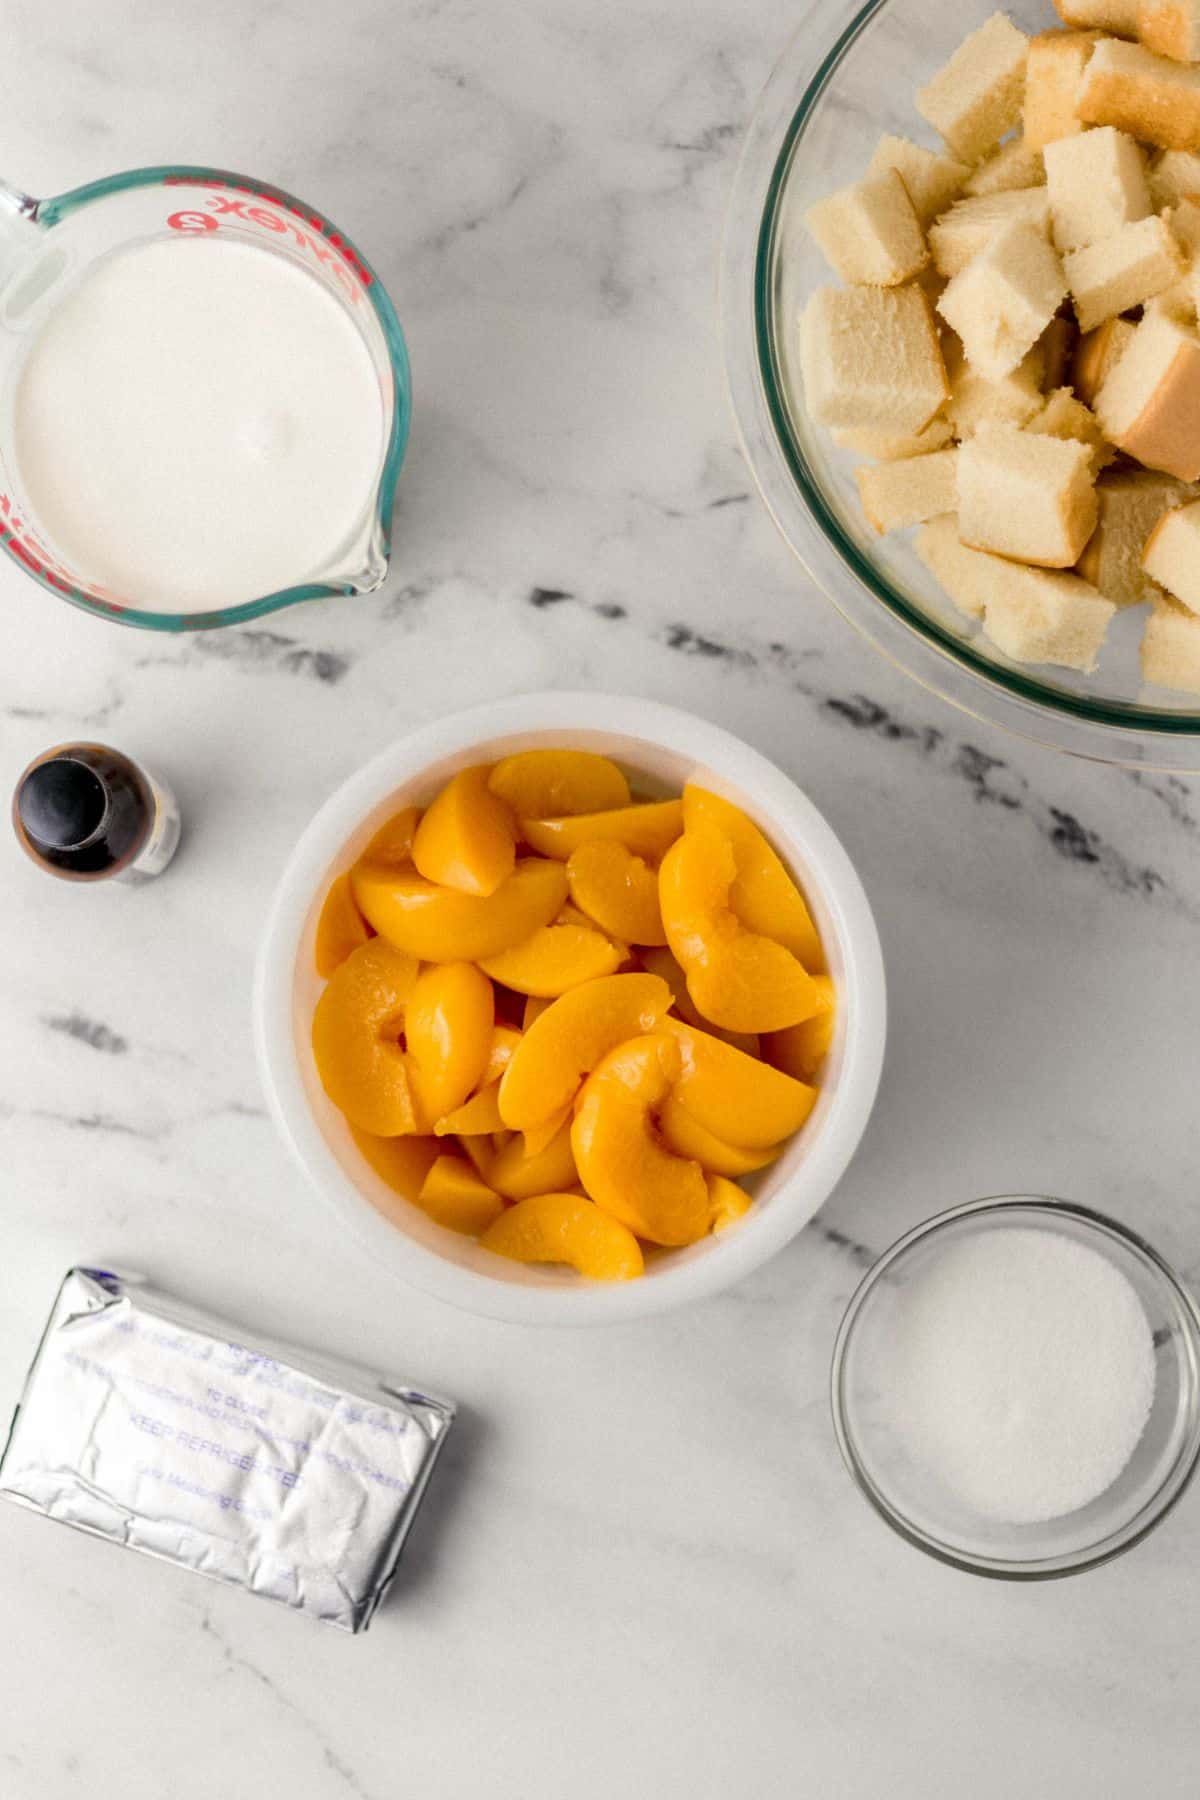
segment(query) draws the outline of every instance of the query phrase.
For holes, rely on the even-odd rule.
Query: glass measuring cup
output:
[[[305,599],[364,593],[380,586],[387,573],[393,500],[412,413],[409,363],[399,319],[376,273],[350,240],[315,209],[279,188],[229,171],[193,166],[158,166],[117,174],[49,199],[34,199],[0,181],[0,548],[47,590],[102,618],[157,630],[201,629],[242,622]],[[331,566],[309,574],[302,583],[232,604],[178,612],[144,610],[65,560],[48,540],[23,489],[13,442],[13,393],[26,353],[47,317],[96,262],[126,247],[159,238],[217,233],[291,262],[318,280],[352,323],[365,346],[378,379],[383,416],[383,438],[379,466],[360,519]]]

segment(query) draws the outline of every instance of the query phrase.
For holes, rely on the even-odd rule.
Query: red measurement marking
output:
[[[182,211],[169,215],[166,222],[173,229],[189,233],[218,228],[222,218],[228,217],[276,235],[289,236],[295,244],[337,282],[340,288],[356,304],[362,288],[372,286],[374,278],[355,251],[329,223],[317,213],[305,213],[276,196],[245,185],[180,175],[166,176],[166,185],[183,185],[213,189],[205,203],[206,210]]]

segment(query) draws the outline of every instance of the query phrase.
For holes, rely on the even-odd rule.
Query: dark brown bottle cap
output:
[[[77,758],[64,755],[36,765],[23,780],[17,794],[17,812],[22,825],[34,844],[46,850],[65,851],[82,847],[100,831],[108,811],[107,788],[93,770]]]

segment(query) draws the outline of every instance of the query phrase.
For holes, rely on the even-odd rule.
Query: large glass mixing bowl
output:
[[[936,138],[915,111],[913,94],[995,8],[996,0],[870,0],[839,31],[840,6],[817,0],[770,77],[748,132],[732,193],[722,256],[721,297],[723,347],[732,403],[747,460],[770,513],[804,568],[845,617],[894,663],[941,696],[974,715],[1065,751],[1135,766],[1200,770],[1200,698],[1142,686],[1137,653],[1145,608],[1117,613],[1095,674],[1016,665],[989,644],[976,623],[959,613],[915,556],[910,533],[876,538],[862,519],[853,472],[856,460],[806,417],[798,364],[798,316],[813,288],[837,281],[804,226],[803,213],[816,199],[862,175],[880,135],[890,131],[936,146]],[[1048,0],[1014,0],[1004,8],[1022,29],[1032,33],[1059,24]]]

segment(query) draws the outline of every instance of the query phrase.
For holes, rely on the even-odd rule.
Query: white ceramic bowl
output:
[[[766,1260],[802,1229],[832,1192],[860,1141],[876,1095],[885,1043],[886,1002],[881,950],[871,910],[855,870],[829,826],[796,786],[771,762],[728,733],[692,715],[640,699],[592,694],[553,693],[504,699],[437,721],[406,736],[345,783],[320,810],[301,838],[281,878],[261,943],[254,994],[256,1046],[263,1085],[277,1126],[306,1176],[377,1263],[417,1287],[473,1312],[520,1323],[611,1323],[653,1313],[730,1286]],[[403,804],[427,802],[456,769],[524,749],[551,746],[583,747],[609,755],[639,777],[642,790],[678,791],[693,779],[738,803],[765,831],[804,888],[822,936],[839,997],[838,1023],[814,1113],[782,1157],[757,1178],[755,1206],[739,1225],[685,1249],[653,1257],[642,1279],[620,1284],[585,1283],[570,1271],[510,1263],[486,1253],[472,1240],[443,1228],[394,1193],[366,1166],[317,1078],[310,1049],[311,1018],[321,985],[314,971],[313,948],[317,914],[330,881],[355,860],[378,827]]]

